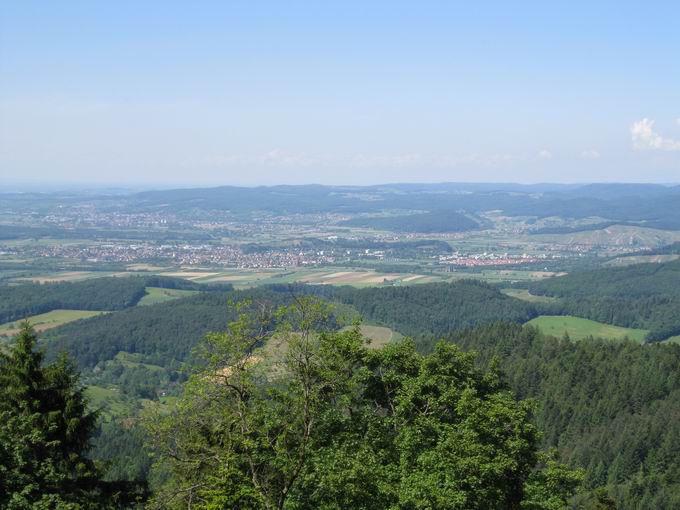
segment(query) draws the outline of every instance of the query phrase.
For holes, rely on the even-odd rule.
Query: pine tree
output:
[[[76,371],[65,355],[56,362],[45,366],[42,352],[36,350],[36,335],[28,323],[23,323],[21,331],[8,353],[0,353],[0,509],[54,508],[73,510],[84,508],[105,508],[122,500],[114,492],[120,492],[121,487],[100,482],[97,470],[86,454],[91,436],[96,426],[97,414],[87,410],[87,402]]]

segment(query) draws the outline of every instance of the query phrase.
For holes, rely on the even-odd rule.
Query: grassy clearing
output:
[[[154,287],[146,287],[146,295],[141,298],[137,305],[143,306],[166,302],[176,299],[193,295],[200,291],[188,290],[170,289]]]
[[[143,367],[151,371],[164,371],[163,367],[156,365],[142,362],[142,355],[135,353],[131,353],[124,351],[120,351],[114,358],[127,368]]]
[[[605,338],[615,340],[622,340],[626,338],[636,342],[643,342],[648,332],[647,330],[620,327],[572,316],[540,316],[531,320],[526,324],[536,327],[545,334],[561,337],[566,333],[574,340],[582,340],[589,337],[594,337]]]
[[[371,340],[368,345],[370,348],[379,349],[391,342],[394,342],[399,340],[404,337],[399,333],[387,327],[362,324],[359,328],[363,336]],[[352,326],[348,326],[342,329],[343,331],[352,328]]]
[[[51,311],[46,313],[27,317],[27,319],[31,324],[36,332],[40,332],[57,327],[70,322],[95,316],[106,312],[97,311],[75,310],[60,310]],[[11,336],[16,335],[20,330],[21,321],[15,321],[0,325],[0,335]]]
[[[85,393],[89,401],[89,405],[91,409],[100,410],[102,415],[106,419],[128,415],[131,411],[130,405],[125,402],[118,389],[110,388],[106,388],[99,386],[88,386]]]
[[[679,335],[668,338],[662,342],[664,343],[673,343],[680,344],[680,335]]]
[[[527,289],[518,289],[509,288],[505,289],[502,289],[501,292],[506,295],[514,298],[533,303],[549,303],[557,301],[557,298],[546,296],[540,296],[531,294]]]

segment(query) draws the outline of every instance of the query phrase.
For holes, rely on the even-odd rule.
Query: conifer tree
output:
[[[120,496],[127,492],[127,487],[100,482],[97,469],[86,455],[90,438],[96,426],[97,413],[88,410],[83,388],[79,383],[79,375],[65,355],[53,364],[45,365],[42,353],[36,349],[37,337],[28,323],[24,323],[20,333],[8,352],[0,353],[0,508],[15,509],[52,508],[70,510],[116,506],[124,500]]]

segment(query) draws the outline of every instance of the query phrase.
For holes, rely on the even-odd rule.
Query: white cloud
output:
[[[600,154],[597,150],[593,149],[587,149],[589,150],[584,150],[581,154],[581,158],[590,160],[599,159],[601,155]]]
[[[539,159],[543,159],[545,160],[552,159],[553,155],[552,154],[549,150],[545,149],[544,149],[540,151],[539,150],[538,157]]]
[[[664,138],[653,130],[654,121],[645,118],[641,120],[634,122],[630,128],[633,147],[636,150],[657,150],[676,151],[680,150],[680,141],[669,138]]]

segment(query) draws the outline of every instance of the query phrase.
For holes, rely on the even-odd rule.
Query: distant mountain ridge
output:
[[[244,213],[261,210],[277,213],[318,213],[323,212],[356,213],[377,212],[387,210],[414,210],[433,213],[452,210],[476,213],[498,209],[510,216],[521,216],[582,218],[596,216],[619,222],[636,221],[639,225],[665,229],[680,229],[680,186],[667,186],[656,184],[612,183],[598,183],[582,185],[548,185],[442,183],[438,184],[391,184],[371,186],[332,186],[312,185],[245,188],[232,186],[143,192],[128,197],[134,206],[142,208],[188,210],[195,208],[226,210]]]
[[[501,211],[508,216],[583,218],[596,217],[615,222],[634,222],[638,225],[664,229],[680,229],[680,186],[674,185],[623,183],[559,184],[468,183],[398,183],[364,186],[289,185],[250,187],[227,186],[146,191],[122,196],[67,193],[63,194],[0,194],[0,207],[21,208],[25,202],[39,203],[41,208],[54,207],[61,203],[95,203],[110,210],[125,210],[145,212],[159,212],[224,211],[236,215],[247,215],[260,211],[276,214],[306,214],[335,213],[339,214],[378,213],[394,211],[442,214],[443,210],[474,214],[495,210]]]

